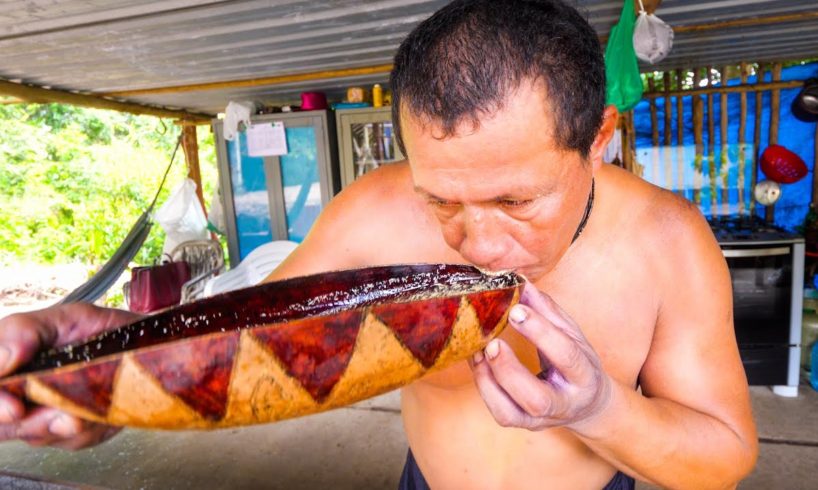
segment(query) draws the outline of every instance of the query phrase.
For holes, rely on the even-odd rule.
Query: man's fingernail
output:
[[[49,432],[54,435],[65,438],[76,435],[76,425],[65,415],[60,415],[51,421],[48,427]]]
[[[0,345],[0,374],[7,370],[7,366],[10,360],[11,354],[10,350],[6,347]]]
[[[511,310],[509,314],[509,319],[513,322],[519,324],[523,323],[527,318],[528,315],[526,310],[522,307],[516,304]]]
[[[476,365],[482,362],[484,359],[483,353],[479,351],[474,354],[473,359],[473,363]]]
[[[495,358],[499,355],[500,347],[498,340],[493,340],[485,347],[485,353],[487,357],[491,360]]]

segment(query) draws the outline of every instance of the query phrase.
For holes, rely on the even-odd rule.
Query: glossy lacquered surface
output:
[[[15,375],[0,381],[0,389],[45,405],[55,406],[85,418],[120,425],[167,428],[206,428],[267,422],[342,406],[404,385],[433,369],[439,369],[473,354],[504,328],[508,309],[517,301],[523,280],[514,273],[486,274],[470,266],[437,264],[433,265],[402,265],[333,272],[269,283],[175,308],[107,333],[82,344],[42,353]]]

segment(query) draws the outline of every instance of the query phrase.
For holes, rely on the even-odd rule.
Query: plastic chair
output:
[[[204,297],[204,290],[207,281],[222,272],[224,268],[224,254],[220,243],[215,240],[194,240],[181,243],[170,252],[172,261],[184,261],[189,264],[191,272],[191,279],[182,286],[181,303],[183,304]]]
[[[203,296],[206,297],[225,292],[252,286],[258,284],[263,280],[297,247],[297,243],[290,241],[275,241],[259,246],[251,252],[234,268],[207,281],[204,287]]]

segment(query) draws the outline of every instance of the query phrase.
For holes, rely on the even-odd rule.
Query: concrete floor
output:
[[[2,472],[24,474],[46,479],[119,489],[285,489],[292,490],[326,488],[339,489],[396,489],[407,447],[400,420],[398,392],[392,393],[351,407],[309,417],[262,426],[206,432],[160,432],[128,430],[101,446],[75,453],[46,449],[34,449],[17,442],[0,444],[0,488],[12,487],[9,477],[4,480]],[[753,405],[762,443],[759,462],[753,474],[740,485],[740,489],[818,489],[814,472],[818,458],[818,394],[807,385],[802,385],[799,398],[791,399],[776,397],[768,388],[752,387]],[[17,481],[17,488],[68,488],[60,486],[24,485]],[[639,489],[651,488],[640,484]]]

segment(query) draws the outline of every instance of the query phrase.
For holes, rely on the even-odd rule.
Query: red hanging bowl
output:
[[[761,168],[767,178],[776,182],[784,184],[790,184],[798,181],[808,174],[808,169],[803,160],[795,153],[780,145],[769,145],[761,155]]]

